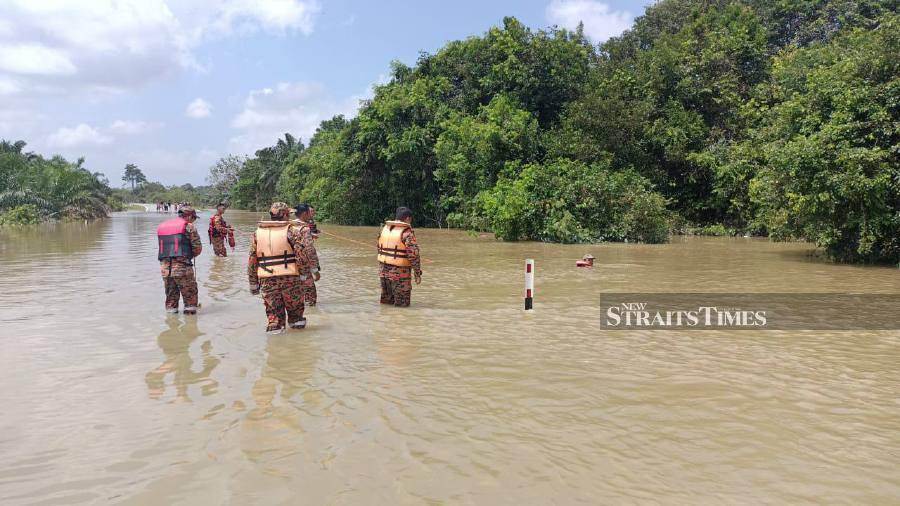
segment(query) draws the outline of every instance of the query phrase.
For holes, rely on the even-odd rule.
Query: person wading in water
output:
[[[196,314],[198,306],[198,290],[196,278],[193,266],[193,259],[200,255],[202,248],[200,237],[193,223],[198,218],[195,211],[192,207],[186,206],[179,211],[179,216],[165,221],[158,226],[157,233],[159,248],[158,259],[160,263],[160,269],[164,282],[166,311],[170,313],[178,313],[179,299],[183,297],[185,314]]]
[[[310,265],[304,246],[304,234],[300,228],[289,221],[291,208],[283,202],[275,202],[270,209],[271,221],[260,221],[251,243],[248,262],[248,276],[251,294],[262,294],[268,321],[266,331],[270,333],[282,333],[287,325],[296,329],[305,328],[307,320],[304,316],[303,282],[311,276]]]
[[[233,229],[224,219],[224,213],[227,206],[223,203],[219,203],[216,208],[216,212],[210,219],[208,233],[215,255],[221,257],[227,257],[227,252],[225,244],[226,237],[229,241],[229,245],[234,249],[234,234]]]
[[[307,204],[298,204],[295,209],[295,217],[298,219],[293,222],[300,230],[303,241],[303,246],[310,263],[310,271],[312,275],[304,280],[304,301],[306,306],[316,306],[317,302],[317,291],[315,283],[320,280],[320,266],[314,242],[315,236],[311,218],[312,214],[312,207]]]
[[[381,303],[404,307],[410,306],[412,285],[411,279],[414,275],[416,285],[421,282],[422,271],[420,265],[420,254],[415,234],[411,226],[412,218],[412,213],[407,207],[401,207],[396,210],[395,220],[387,221],[384,225],[378,241],[378,260],[380,264],[379,276],[381,287]]]

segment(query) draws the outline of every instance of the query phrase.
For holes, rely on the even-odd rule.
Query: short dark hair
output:
[[[302,214],[310,210],[311,206],[309,204],[303,203],[299,203],[295,208],[295,213],[298,215]]]
[[[405,220],[407,218],[412,216],[413,214],[409,208],[401,206],[397,208],[395,215],[395,219],[399,221]]]
[[[223,207],[227,208],[227,204],[222,202],[219,202],[216,207]]]

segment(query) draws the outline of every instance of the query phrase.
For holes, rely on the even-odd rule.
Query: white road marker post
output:
[[[532,310],[533,308],[534,275],[534,259],[526,259],[525,270],[525,310]]]

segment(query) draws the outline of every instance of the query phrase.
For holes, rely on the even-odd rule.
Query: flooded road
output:
[[[208,212],[199,217],[205,249],[196,266],[203,308],[197,317],[165,315],[154,228],[165,217],[152,213],[126,213],[97,223],[49,225],[28,231],[0,232],[0,504],[358,504],[787,503],[897,504],[900,495],[900,331],[604,331],[598,299],[600,292],[900,292],[900,269],[830,265],[809,258],[810,246],[751,239],[676,238],[671,244],[574,246],[501,242],[456,231],[418,230],[425,259],[423,284],[413,289],[413,308],[380,307],[373,250],[353,241],[375,242],[377,229],[327,226],[317,245],[323,268],[318,308],[308,310],[309,328],[267,337],[262,300],[249,294],[246,273],[247,236],[240,233],[235,255],[216,259],[204,235]],[[522,312],[523,259],[536,259],[535,312]],[[243,232],[252,231],[257,214],[230,212],[225,216]],[[576,270],[574,261],[590,251],[597,259],[594,270]]]

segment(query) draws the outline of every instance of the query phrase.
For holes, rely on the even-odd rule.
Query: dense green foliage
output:
[[[37,224],[45,220],[44,219],[38,207],[32,204],[22,204],[11,208],[0,215],[0,225],[30,225]]]
[[[414,208],[419,225],[463,227],[494,231],[499,238],[572,242],[606,240],[665,241],[669,229],[682,227],[712,234],[749,233],[815,241],[837,260],[869,262],[900,260],[900,220],[898,39],[897,0],[663,0],[648,8],[629,31],[594,48],[579,31],[556,29],[532,31],[511,17],[481,36],[453,42],[433,54],[423,54],[413,67],[394,62],[390,82],[378,87],[353,120],[337,117],[322,123],[308,145],[286,150],[284,140],[246,160],[232,160],[226,177],[210,177],[241,207],[261,208],[274,198],[314,203],[323,218],[346,224],[377,224],[401,204]]]
[[[29,224],[39,220],[66,218],[79,219],[91,219],[105,217],[115,205],[111,200],[111,191],[105,177],[99,173],[93,173],[83,167],[84,160],[80,159],[74,164],[58,156],[48,159],[34,153],[23,151],[26,143],[22,141],[12,142],[0,140],[0,217],[0,224]]]

